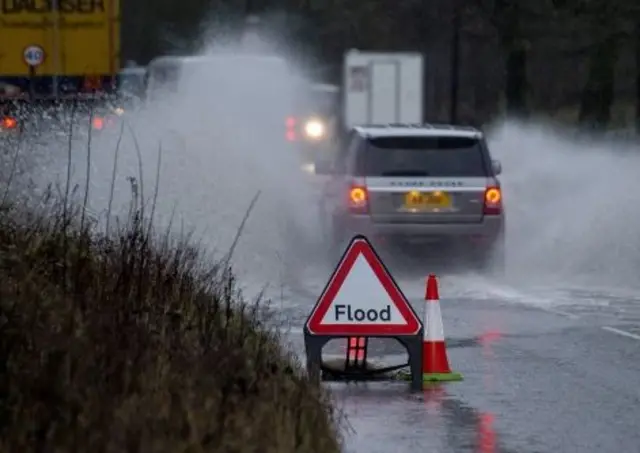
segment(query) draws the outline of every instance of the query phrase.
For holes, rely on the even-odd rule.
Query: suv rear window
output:
[[[381,137],[368,139],[365,149],[362,149],[358,165],[359,174],[363,176],[416,177],[483,177],[487,175],[481,142],[477,138],[463,137],[410,137]]]

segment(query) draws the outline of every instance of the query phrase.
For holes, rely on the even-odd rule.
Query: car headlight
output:
[[[304,131],[306,136],[312,139],[320,139],[324,137],[326,133],[326,127],[324,123],[320,120],[316,119],[311,119],[305,123]]]
[[[124,114],[125,110],[121,107],[117,107],[113,109],[113,112],[118,116],[122,116]]]

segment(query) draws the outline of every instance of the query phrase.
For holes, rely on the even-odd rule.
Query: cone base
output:
[[[446,373],[423,373],[423,382],[445,382],[462,381],[463,377],[461,373],[456,372],[452,372]]]
[[[456,372],[451,372],[449,373],[423,373],[422,377],[423,383],[427,384],[431,383],[442,382],[454,382],[463,380],[463,374]],[[411,381],[411,374],[407,371],[402,370],[394,374],[394,378],[399,380]]]
[[[400,370],[393,374],[393,376],[396,380],[411,381],[411,373],[408,371],[404,370]]]

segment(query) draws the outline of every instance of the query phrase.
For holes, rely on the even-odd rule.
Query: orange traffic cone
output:
[[[423,355],[423,381],[457,381],[462,380],[462,374],[451,371],[447,356],[443,325],[439,303],[438,286],[436,276],[431,273],[427,280],[426,293],[425,297],[426,305],[424,324]]]

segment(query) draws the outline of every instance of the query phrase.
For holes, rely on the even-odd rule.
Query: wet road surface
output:
[[[640,302],[631,298],[581,290],[563,290],[564,303],[548,307],[536,307],[495,297],[447,297],[449,290],[446,281],[439,289],[451,368],[464,374],[464,382],[443,384],[411,396],[405,383],[327,383],[348,419],[346,451],[371,453],[396,451],[463,452],[493,453],[594,452],[640,451]],[[383,357],[386,363],[406,361],[402,350],[393,341],[371,340],[371,359]],[[290,334],[294,345],[302,347],[302,337],[295,327]],[[290,315],[301,326],[307,313],[304,309]],[[340,346],[330,344],[325,349],[326,354],[340,353]],[[422,313],[423,303],[415,296],[412,301],[418,313]],[[409,297],[418,295],[414,292],[405,291]]]

